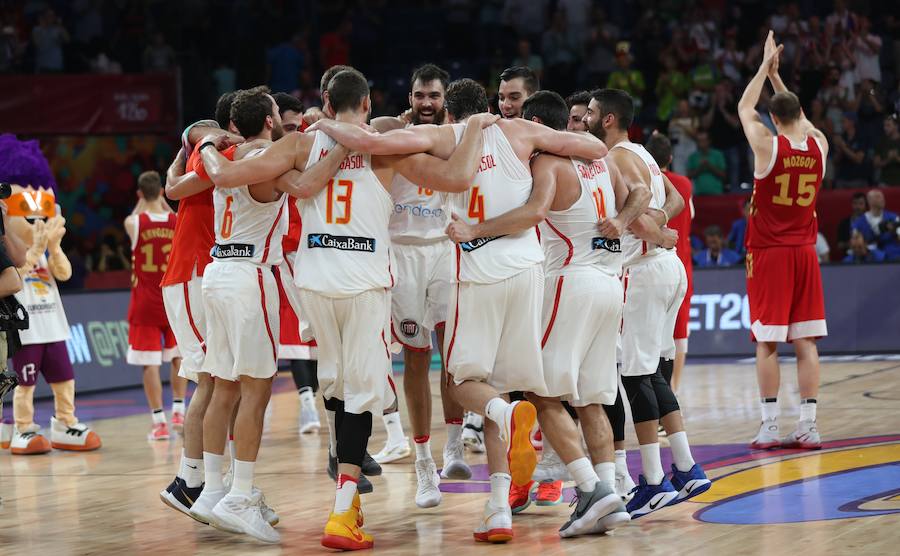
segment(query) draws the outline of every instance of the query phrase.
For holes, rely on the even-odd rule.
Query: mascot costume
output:
[[[20,332],[22,347],[12,358],[12,368],[18,375],[19,384],[14,391],[13,406],[15,425],[9,447],[12,454],[25,455],[46,453],[52,449],[82,451],[94,450],[102,446],[99,436],[76,418],[74,373],[66,344],[70,331],[56,282],[71,278],[71,264],[61,248],[61,242],[65,232],[65,219],[60,215],[54,192],[56,184],[47,161],[40,150],[37,141],[19,141],[12,134],[0,135],[0,181],[12,183],[12,196],[6,200],[10,226],[6,232],[18,236],[28,248],[25,267],[18,268],[23,280],[23,290],[15,295],[29,313],[30,327]],[[55,414],[51,418],[49,440],[41,433],[41,427],[34,422],[34,391],[38,374],[42,374],[54,393]]]

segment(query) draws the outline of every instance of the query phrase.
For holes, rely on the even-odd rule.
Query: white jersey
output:
[[[452,210],[465,222],[473,224],[496,217],[526,204],[531,194],[533,182],[530,170],[516,155],[511,145],[499,126],[490,126],[482,131],[484,140],[483,155],[472,187],[465,192],[451,195]],[[480,238],[456,245],[455,281],[487,284],[497,283],[544,261],[544,256],[535,227],[510,235]],[[466,127],[462,124],[453,124],[458,144]]]
[[[650,176],[650,187],[651,197],[648,208],[661,210],[666,200],[665,186],[662,173],[653,157],[642,145],[627,141],[623,141],[612,147],[625,149],[639,156],[649,170]],[[621,247],[624,259],[623,263],[626,267],[670,251],[654,244],[643,241],[631,233],[626,231],[623,235],[621,241]]]
[[[390,235],[392,243],[415,244],[429,243],[447,239],[445,231],[450,219],[446,204],[446,195],[422,185],[415,184],[397,172],[391,184],[391,195],[393,202],[393,209],[390,220]]]
[[[393,283],[389,225],[393,204],[390,196],[372,169],[370,155],[353,152],[348,155],[329,184],[313,198],[301,200],[299,204],[302,224],[302,233],[295,266],[296,271],[295,282],[298,287],[331,297],[350,297],[371,289],[392,287]],[[322,131],[317,131],[308,162],[307,168],[325,156],[337,143]]]
[[[547,276],[558,275],[581,268],[594,268],[615,277],[622,273],[622,260],[620,240],[600,237],[597,227],[600,218],[611,218],[617,215],[615,194],[606,163],[602,160],[587,161],[572,158],[572,162],[580,184],[580,197],[569,209],[558,211],[549,211],[547,218],[541,224],[541,236],[546,258],[545,269]]]
[[[283,259],[282,238],[287,232],[288,224],[286,203],[289,196],[283,194],[278,200],[271,202],[260,202],[253,198],[247,186],[232,188],[215,188],[213,193],[214,211],[214,225],[216,242],[211,251],[211,256],[218,261],[240,260],[268,266],[279,265]],[[260,154],[264,149],[257,149],[248,154],[245,158]]]
[[[49,270],[47,254],[42,254],[35,267],[23,276],[23,289],[14,295],[25,308],[29,316],[29,328],[19,332],[22,345],[42,344],[68,340],[70,331],[56,281]]]

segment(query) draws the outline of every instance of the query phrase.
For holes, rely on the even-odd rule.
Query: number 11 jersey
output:
[[[295,282],[298,287],[329,297],[350,297],[371,289],[391,288],[393,284],[389,223],[394,202],[372,169],[371,155],[352,152],[345,158],[336,174],[316,196],[299,201],[302,230],[295,266]],[[307,169],[326,156],[337,143],[322,131],[317,131],[307,165]]]

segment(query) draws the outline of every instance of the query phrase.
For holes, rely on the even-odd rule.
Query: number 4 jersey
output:
[[[345,158],[336,174],[316,196],[299,202],[302,226],[302,233],[295,266],[296,271],[295,282],[298,287],[330,297],[350,297],[368,290],[393,287],[392,264],[389,231],[389,222],[393,204],[390,196],[372,169],[371,156],[353,152]],[[334,139],[318,130],[307,164],[308,168],[326,155],[336,144]]]
[[[135,228],[132,232],[132,289],[127,321],[132,325],[141,325],[166,327],[168,323],[163,303],[160,283],[166,271],[176,226],[176,215],[172,213],[163,214],[143,212],[135,219]]]
[[[790,139],[782,135],[773,137],[773,155],[766,172],[755,175],[746,239],[747,248],[810,245],[815,244],[818,230],[815,201],[824,176],[824,159],[821,146],[811,134],[802,143],[792,143]]]

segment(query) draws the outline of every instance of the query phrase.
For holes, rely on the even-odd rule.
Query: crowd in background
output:
[[[640,142],[655,129],[668,134],[674,145],[673,170],[691,177],[695,196],[748,191],[752,183],[752,159],[737,116],[737,103],[745,84],[758,66],[765,32],[771,28],[784,46],[780,71],[789,88],[798,94],[808,118],[829,137],[830,149],[825,187],[900,186],[900,14],[890,2],[739,0],[440,0],[422,1],[352,0],[308,1],[264,0],[0,0],[0,73],[96,72],[100,73],[180,71],[185,121],[207,117],[215,98],[223,92],[264,82],[274,90],[293,93],[307,106],[319,105],[318,79],[323,69],[335,64],[353,64],[371,79],[373,115],[397,114],[407,107],[408,75],[413,67],[426,59],[447,68],[453,77],[477,77],[495,95],[503,68],[526,64],[540,75],[542,87],[563,93],[603,86],[625,89],[637,99],[638,112],[631,139]],[[103,240],[91,259],[115,263],[117,248],[102,254]],[[767,91],[759,104],[760,118],[774,131],[766,109]],[[722,244],[740,250],[721,229]],[[869,252],[885,248],[865,238]],[[836,249],[850,252],[850,238]]]

